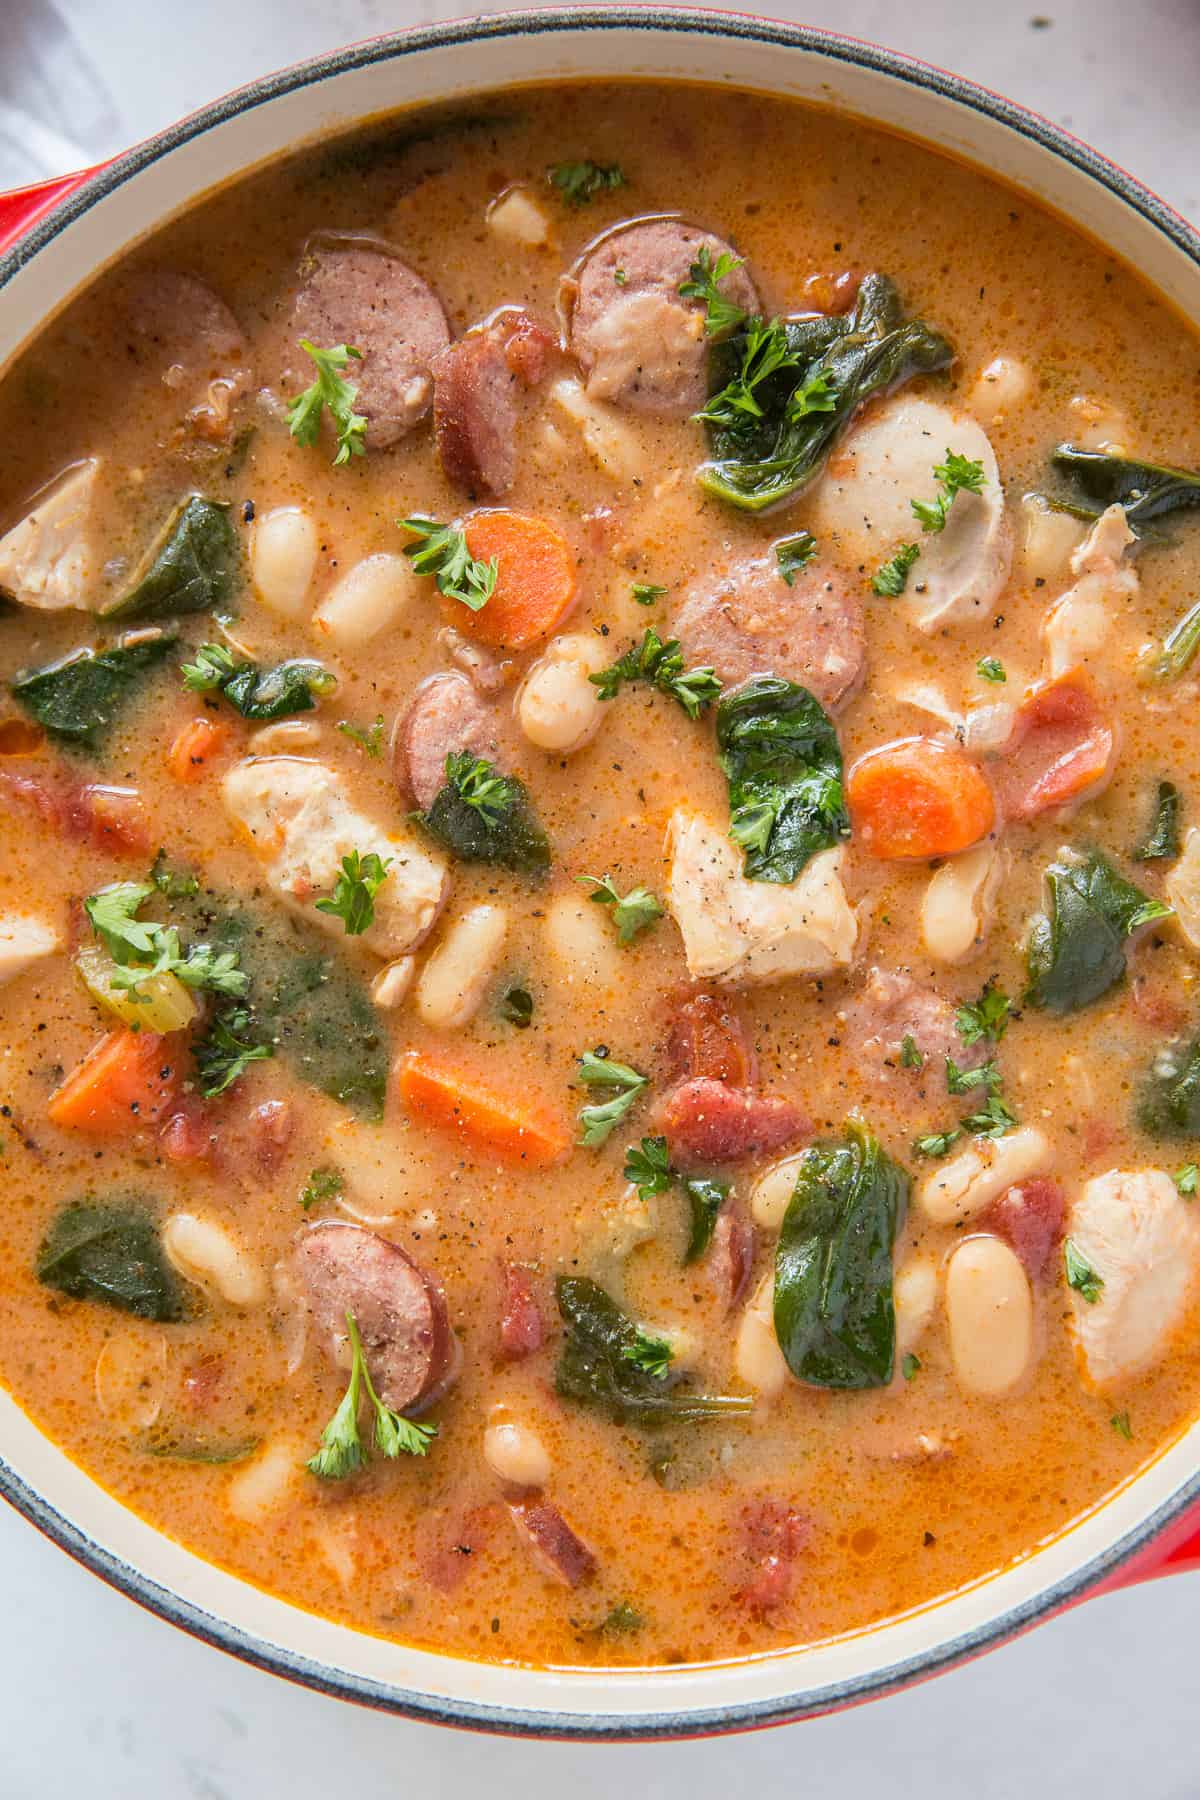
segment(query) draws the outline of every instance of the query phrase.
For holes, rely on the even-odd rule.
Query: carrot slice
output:
[[[537,516],[501,509],[474,512],[464,521],[463,530],[471,556],[485,562],[495,557],[498,567],[496,587],[482,610],[474,613],[454,599],[442,602],[447,615],[461,632],[491,647],[521,649],[549,635],[572,605],[576,594],[575,557],[559,530]]]
[[[124,1135],[141,1125],[154,1124],[177,1101],[180,1079],[177,1059],[163,1049],[165,1040],[160,1034],[124,1029],[106,1035],[68,1076],[50,1098],[47,1115],[55,1125],[105,1136]]]
[[[846,793],[853,829],[864,849],[882,860],[946,856],[968,848],[991,831],[997,813],[991,789],[979,769],[959,749],[934,739],[913,738],[885,745],[864,755],[848,772]]]
[[[176,735],[167,754],[166,765],[169,773],[177,780],[183,782],[194,782],[204,771],[211,759],[227,746],[232,734],[228,724],[204,717],[197,717],[189,721]]]
[[[570,1136],[557,1112],[525,1093],[518,1098],[498,1091],[482,1079],[416,1050],[406,1053],[399,1064],[398,1083],[401,1099],[411,1115],[437,1128],[451,1132],[527,1166],[542,1167],[560,1160],[570,1149]]]

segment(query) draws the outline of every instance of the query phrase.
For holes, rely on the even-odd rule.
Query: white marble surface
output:
[[[0,1637],[0,1800],[49,1800],[85,1794],[92,1800],[215,1800],[464,1800],[479,1790],[531,1800],[586,1799],[625,1790],[648,1800],[716,1800],[742,1788],[761,1794],[919,1794],[931,1800],[1010,1800],[1018,1794],[1099,1800],[1195,1800],[1200,1791],[1194,1720],[1200,1579],[1185,1576],[1092,1603],[974,1665],[869,1708],[753,1737],[692,1745],[607,1748],[493,1742],[367,1714],[286,1686],[184,1638],[80,1571],[15,1515],[0,1510],[0,1585],[7,1625]],[[451,0],[158,0],[60,0],[60,17],[42,0],[0,0],[0,184],[117,149],[236,84],[303,55],[398,25],[457,13]],[[1193,0],[910,0],[852,0],[810,5],[774,0],[776,11],[903,48],[1027,102],[1117,158],[1193,218],[1200,212],[1195,96],[1200,86],[1200,10]]]

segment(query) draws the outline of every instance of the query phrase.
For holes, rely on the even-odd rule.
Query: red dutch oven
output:
[[[579,6],[462,21],[381,38],[309,62],[241,89],[102,167],[0,197],[0,371],[40,325],[107,263],[213,188],[317,135],[343,130],[394,108],[457,99],[570,77],[698,81],[809,101],[899,131],[1002,178],[1107,246],[1200,329],[1200,235],[1139,183],[1054,125],[978,86],[892,52],[822,32],[749,16],[691,10]],[[618,1740],[682,1737],[792,1720],[854,1704],[935,1674],[1086,1598],[1151,1576],[1200,1567],[1200,1423],[1190,1428],[1095,1509],[1011,1567],[925,1608],[831,1643],[685,1669],[568,1672],[469,1662],[380,1640],[304,1612],[201,1560],[121,1506],[46,1439],[10,1396],[0,1391],[0,1494],[80,1562],[146,1607],[244,1660],[331,1694],[441,1723],[509,1733]]]

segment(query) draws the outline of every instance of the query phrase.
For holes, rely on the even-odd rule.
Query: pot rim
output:
[[[325,1694],[431,1723],[518,1737],[620,1741],[681,1739],[782,1724],[871,1700],[939,1673],[1024,1631],[1104,1584],[1200,1501],[1200,1466],[1150,1513],[1081,1565],[1035,1594],[972,1627],[900,1660],[793,1694],[735,1704],[639,1713],[566,1711],[446,1698],[332,1666],[245,1630],[164,1586],[88,1535],[0,1456],[0,1496],[74,1560],[155,1615],[253,1666]],[[617,31],[740,39],[797,49],[894,78],[988,117],[1085,174],[1142,217],[1200,268],[1200,232],[1144,184],[1061,127],[977,83],[898,52],[821,28],[693,6],[565,5],[454,20],[381,35],[257,79],[171,125],[99,169],[0,256],[0,290],[62,232],[100,201],[172,151],[271,100],[367,66],[427,51],[516,36]],[[701,1671],[715,1676],[722,1665],[708,1664]]]

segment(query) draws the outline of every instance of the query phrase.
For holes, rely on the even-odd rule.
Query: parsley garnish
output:
[[[310,659],[292,659],[265,670],[251,660],[237,661],[223,645],[208,643],[197,649],[194,662],[181,664],[185,688],[194,692],[218,692],[245,718],[255,721],[276,720],[314,709],[317,700],[335,689],[338,679],[320,663]]]
[[[912,511],[926,533],[940,533],[945,528],[951,506],[959,492],[981,493],[984,480],[983,465],[947,448],[945,462],[934,467],[933,474],[942,491],[933,502],[910,501]]]
[[[835,411],[840,397],[838,390],[828,370],[823,369],[795,389],[789,399],[787,407],[787,419],[791,422],[796,422],[814,413],[831,413]]]
[[[976,666],[978,673],[982,679],[995,684],[1002,684],[1007,682],[1007,673],[1001,661],[996,656],[986,656],[979,659]]]
[[[961,1118],[959,1125],[942,1132],[927,1134],[914,1140],[914,1155],[930,1158],[941,1158],[966,1135],[996,1139],[1005,1136],[1018,1122],[1005,1100],[993,1091],[988,1096],[982,1108]],[[949,1087],[952,1067],[960,1080],[966,1081],[968,1077],[985,1077],[990,1080],[998,1079],[994,1064],[989,1063],[980,1071],[959,1071],[947,1057],[947,1078]],[[965,1091],[951,1087],[950,1092]]]
[[[1128,1411],[1123,1412],[1112,1415],[1110,1419],[1110,1424],[1117,1433],[1127,1441],[1132,1441],[1133,1435],[1130,1418]]]
[[[475,810],[487,826],[495,828],[512,809],[519,797],[519,789],[509,777],[500,774],[486,759],[473,756],[469,751],[449,753],[446,762],[447,782],[463,802]]]
[[[95,933],[117,966],[108,975],[110,988],[127,992],[134,1001],[146,999],[138,985],[154,975],[170,974],[192,989],[202,989],[228,997],[242,997],[249,983],[235,951],[215,952],[207,945],[194,945],[184,955],[176,927],[135,917],[142,904],[156,891],[151,883],[121,882],[106,887],[84,900],[84,908]]]
[[[249,1024],[249,1014],[244,1008],[226,1008],[214,1016],[206,1034],[193,1045],[194,1055],[200,1077],[200,1092],[207,1098],[214,1098],[228,1090],[242,1075],[252,1062],[271,1058],[274,1049],[268,1044],[258,1044],[239,1037]]]
[[[1195,1196],[1200,1182],[1200,1169],[1197,1164],[1193,1162],[1185,1165],[1178,1170],[1173,1178],[1178,1191],[1185,1198],[1189,1200]]]
[[[702,246],[695,262],[690,266],[689,279],[679,285],[678,292],[686,298],[698,298],[704,300],[706,307],[705,329],[710,336],[737,327],[747,316],[744,309],[718,291],[718,283],[744,265],[742,259],[722,251],[714,266],[708,246]]]
[[[953,1095],[962,1095],[981,1085],[986,1085],[991,1091],[998,1087],[1000,1080],[999,1070],[994,1060],[990,1060],[979,1066],[970,1068],[961,1068],[950,1055],[945,1057],[947,1091]]]
[[[999,1095],[991,1093],[980,1110],[964,1117],[961,1121],[962,1128],[969,1135],[994,1139],[1002,1137],[1015,1127],[1018,1121],[1009,1107]]]
[[[907,1381],[911,1381],[920,1370],[922,1366],[919,1358],[913,1352],[908,1352],[903,1357],[901,1367],[903,1378]]]
[[[338,448],[333,460],[335,465],[345,465],[353,456],[365,454],[364,436],[368,419],[352,411],[358,392],[357,384],[344,380],[339,373],[352,360],[361,361],[361,350],[344,344],[321,350],[306,339],[300,339],[300,346],[316,365],[316,381],[288,404],[288,420],[290,433],[301,446],[311,446],[317,441],[323,408],[328,407],[336,432]]]
[[[1012,1002],[1004,992],[988,981],[976,1002],[964,1003],[956,1012],[956,1029],[964,1044],[970,1046],[983,1039],[998,1043],[1007,1029]]]
[[[640,1093],[647,1087],[649,1078],[628,1065],[614,1061],[604,1053],[588,1051],[580,1059],[580,1080],[590,1089],[612,1088],[616,1090],[610,1099],[584,1106],[579,1113],[581,1136],[577,1141],[582,1147],[598,1148],[631,1109]]]
[[[786,584],[791,588],[797,576],[813,559],[817,552],[817,541],[810,532],[803,530],[793,535],[777,541],[774,547],[780,575]]]
[[[372,1383],[354,1315],[347,1311],[346,1322],[352,1353],[352,1368],[345,1395],[322,1433],[319,1451],[305,1464],[310,1471],[323,1479],[341,1479],[363,1466],[368,1458],[359,1433],[358,1417],[360,1393],[363,1388],[374,1410],[374,1446],[383,1456],[395,1459],[401,1454],[426,1455],[437,1426],[418,1424],[389,1409],[379,1397]]]
[[[666,1137],[643,1137],[639,1145],[627,1147],[623,1174],[625,1179],[636,1186],[640,1197],[645,1200],[668,1190],[677,1176],[670,1163]]]
[[[346,935],[360,935],[370,928],[374,920],[374,898],[386,878],[393,859],[382,859],[374,851],[362,856],[355,850],[342,858],[342,866],[332,894],[315,902],[315,910],[343,919]]]
[[[199,892],[200,882],[194,874],[175,871],[170,868],[165,849],[159,848],[149,872],[149,879],[158,890],[169,898],[183,898],[192,896]]]
[[[650,1337],[639,1329],[633,1342],[622,1345],[620,1352],[621,1357],[646,1374],[657,1380],[666,1381],[673,1354],[670,1344],[664,1339]]]
[[[963,1134],[960,1128],[955,1127],[944,1132],[927,1134],[916,1138],[913,1145],[914,1154],[922,1157],[933,1158],[943,1157],[961,1138]]]
[[[306,1211],[326,1200],[333,1199],[343,1191],[344,1181],[340,1172],[332,1168],[314,1168],[310,1173],[308,1181],[300,1193],[300,1205]]]
[[[1087,1304],[1092,1305],[1096,1303],[1105,1284],[1102,1276],[1088,1263],[1071,1238],[1067,1238],[1064,1243],[1064,1258],[1067,1282],[1070,1287],[1078,1292]]]
[[[913,543],[906,543],[901,545],[895,554],[876,571],[871,581],[872,590],[878,595],[886,597],[897,597],[904,592],[910,571],[920,556],[919,546]]]
[[[588,676],[591,683],[597,687],[603,700],[613,699],[626,681],[644,680],[676,700],[692,719],[719,696],[722,685],[711,667],[700,667],[686,671],[678,639],[662,641],[653,627],[648,627],[640,644],[633,646],[604,671]]]
[[[458,600],[473,611],[481,610],[493,594],[498,576],[498,561],[495,556],[485,562],[472,557],[464,533],[455,526],[447,526],[422,516],[414,516],[398,521],[401,528],[417,538],[418,542],[404,546],[404,554],[412,559],[414,569],[418,574],[434,576],[438,591],[447,597]]]
[[[587,159],[575,162],[564,162],[553,165],[547,170],[548,183],[559,191],[570,205],[577,206],[588,204],[600,193],[621,188],[627,184],[625,175],[618,165],[600,165]]]
[[[763,408],[756,396],[756,390],[773,375],[783,369],[797,366],[799,358],[789,343],[786,331],[778,320],[767,323],[757,318],[747,320],[739,370],[725,387],[710,397],[705,408],[693,416],[717,428],[735,432],[745,430],[747,423],[763,418]]]
[[[343,720],[338,722],[336,729],[360,747],[369,758],[376,759],[382,755],[382,742],[384,727],[384,718],[379,714],[369,727],[358,727],[351,722]]]
[[[588,897],[592,902],[613,907],[612,916],[617,928],[619,942],[626,945],[642,930],[664,916],[664,909],[656,897],[645,887],[635,888],[622,897],[617,890],[610,876],[601,877],[579,876],[580,883],[592,884],[596,890]]]
[[[669,590],[666,586],[660,584],[639,582],[632,585],[632,596],[638,605],[648,606],[654,604],[658,599],[666,595]]]
[[[920,1050],[911,1034],[905,1034],[901,1040],[900,1063],[902,1067],[919,1071],[923,1066],[925,1060],[924,1053]]]

